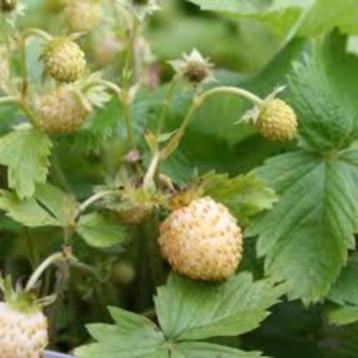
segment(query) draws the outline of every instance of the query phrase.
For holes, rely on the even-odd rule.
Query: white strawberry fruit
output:
[[[48,343],[47,320],[43,313],[38,309],[26,310],[22,310],[14,304],[14,306],[8,303],[2,302],[0,304],[0,358],[42,358],[46,347]]]
[[[218,281],[225,280],[234,274],[240,262],[242,253],[242,237],[241,230],[237,223],[236,219],[231,215],[225,206],[216,202],[211,197],[204,197],[193,201],[188,205],[176,210],[161,224],[159,242],[163,256],[170,264],[175,271],[193,279],[211,281]]]

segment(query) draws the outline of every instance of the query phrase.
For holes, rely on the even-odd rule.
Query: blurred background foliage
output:
[[[239,19],[210,12],[203,12],[195,5],[183,0],[167,0],[164,9],[152,18],[145,33],[155,56],[152,69],[154,78],[164,85],[142,89],[134,108],[137,135],[140,139],[146,126],[150,128],[155,124],[158,109],[165,92],[165,84],[173,74],[167,62],[196,47],[215,64],[219,83],[244,86],[265,97],[276,85],[285,83],[285,77],[292,64],[307,45],[307,40],[296,38],[285,47],[285,37],[264,23],[248,17]],[[137,311],[150,307],[152,293],[147,290],[149,277],[145,278],[145,252],[141,258],[136,257],[135,250],[122,247],[102,251],[91,249],[80,240],[74,240],[74,250],[81,259],[95,267],[100,274],[101,280],[73,269],[64,295],[48,310],[51,324],[52,348],[67,352],[89,339],[84,327],[85,323],[109,320],[105,306],[116,305]],[[164,167],[165,172],[180,183],[198,172],[213,170],[235,174],[246,172],[259,165],[270,156],[286,151],[287,147],[267,142],[258,137],[254,130],[245,125],[232,126],[248,108],[240,99],[220,96],[210,100],[198,113],[184,140],[180,150]],[[323,304],[307,307],[298,302],[283,303],[274,308],[274,312],[261,328],[244,337],[240,344],[249,350],[258,349],[276,358],[353,358],[358,356],[358,326],[354,324],[339,328],[327,324],[327,305]],[[79,199],[87,197],[93,187],[109,180],[122,160],[127,145],[122,141],[124,130],[120,104],[115,99],[105,108],[97,112],[90,122],[74,136],[56,138],[50,176],[52,182],[65,190],[72,190]],[[0,268],[16,277],[23,277],[49,252],[57,250],[61,244],[61,235],[56,229],[25,229],[1,214],[0,221]],[[23,26],[36,26],[58,34],[63,32],[64,21],[61,15],[49,12],[46,7],[51,0],[27,0],[27,14],[22,21]],[[167,131],[174,129],[182,119],[190,101],[190,89],[183,88],[176,94],[167,125]],[[41,81],[40,42],[32,41],[28,48],[29,68],[33,85]],[[99,69],[95,48],[104,38],[106,29],[100,28],[80,43],[87,51],[92,68]],[[0,134],[7,133],[13,125],[22,121],[21,116],[11,107],[0,107]],[[246,242],[246,257],[241,269],[249,269],[259,277],[262,273],[262,262],[255,258],[254,240]],[[116,68],[122,60],[119,52],[109,73],[111,77],[116,76]],[[149,228],[129,228],[129,235],[136,237]],[[45,280],[45,290],[52,285],[54,272],[49,272]],[[6,187],[6,170],[0,170],[0,187]],[[354,36],[349,41],[349,50],[354,53],[357,47]],[[224,344],[238,346],[237,339],[226,339]],[[149,149],[142,143],[144,158]],[[68,176],[59,175],[59,165]]]

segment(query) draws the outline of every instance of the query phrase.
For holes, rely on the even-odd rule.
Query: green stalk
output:
[[[258,106],[262,106],[264,102],[261,98],[250,92],[244,89],[234,87],[224,86],[214,88],[210,89],[194,97],[192,104],[188,111],[184,120],[179,128],[175,134],[166,145],[161,152],[161,160],[164,160],[171,156],[178,146],[181,140],[185,133],[187,128],[191,121],[193,116],[198,108],[210,97],[216,94],[228,94],[237,96],[248,100]]]
[[[53,254],[43,261],[33,273],[30,278],[26,285],[25,290],[28,291],[34,288],[36,284],[39,280],[42,275],[51,265],[64,260],[65,258],[64,253],[60,252],[56,252],[58,253]]]
[[[177,83],[176,78],[175,76],[169,85],[164,102],[158,124],[157,133],[158,137],[161,133],[164,127],[165,122],[169,108],[172,102],[175,91],[175,90]]]

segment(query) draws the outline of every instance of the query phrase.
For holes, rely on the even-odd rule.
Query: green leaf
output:
[[[24,225],[29,227],[52,226],[58,226],[59,222],[52,216],[41,206],[38,203],[34,198],[32,198],[21,200],[13,193],[6,191],[0,191],[0,209],[6,211],[7,216],[20,223]]]
[[[290,35],[317,36],[330,31],[335,28],[339,28],[343,33],[358,34],[358,29],[356,19],[358,15],[358,8],[355,0],[343,0],[338,2],[334,0],[277,0],[271,1],[259,0],[247,2],[243,1],[225,0],[188,0],[191,2],[198,5],[204,10],[223,12],[239,18],[251,18],[262,22],[266,24],[275,32],[282,35]]]
[[[270,2],[263,0],[257,0],[248,2],[239,0],[240,1],[226,0],[188,0],[200,6],[204,10],[217,11],[226,13],[239,18],[252,18],[263,22],[271,27],[276,32],[280,34],[286,34],[290,29],[298,20],[302,12],[307,10],[312,4],[314,0],[277,0]]]
[[[127,232],[126,228],[122,226],[119,222],[109,217],[99,213],[90,213],[90,214],[82,216],[80,220],[76,229],[77,233],[81,235],[88,245],[99,248],[107,248],[116,245],[124,243],[127,238]]]
[[[73,196],[65,193],[63,191],[56,187],[47,183],[48,184],[44,184],[38,185],[36,190],[35,197],[43,206],[47,208],[50,213],[56,218],[63,227],[67,227],[72,224],[77,212],[78,204]]]
[[[328,298],[332,301],[340,305],[350,304],[351,305],[356,305],[358,308],[358,257],[355,253],[349,260],[347,265],[342,271],[338,279],[335,283],[330,292]]]
[[[175,346],[175,350],[172,354],[172,358],[231,358],[257,358],[262,357],[261,353],[257,352],[247,352],[240,350],[219,345],[207,343],[199,342],[181,342]]]
[[[253,282],[251,274],[243,273],[230,279],[224,283],[209,283],[192,281],[173,274],[169,278],[167,285],[158,289],[158,294],[155,299],[155,303],[159,321],[166,337],[172,340],[194,340],[203,339],[215,336],[231,336],[245,333],[258,327],[259,323],[267,317],[269,307],[275,304],[282,293],[282,287],[273,287],[270,281],[266,280]]]
[[[88,328],[91,336],[99,342],[78,348],[75,353],[77,358],[115,358],[119,357],[124,358],[169,358],[168,350],[165,346],[164,336],[154,324],[143,316],[128,312],[118,308],[110,308],[110,313],[116,324],[117,325],[95,324],[89,325]]]
[[[288,81],[290,96],[290,102],[299,116],[299,133],[306,145],[315,150],[322,151],[344,148],[351,144],[353,140],[355,125],[355,114],[352,108],[346,105],[342,97],[336,89],[333,82],[329,80],[330,75],[327,71],[326,60],[327,55],[322,49],[314,48],[309,56],[307,53],[301,62],[295,62]]]
[[[229,208],[232,213],[237,217],[241,225],[247,224],[249,222],[249,218],[263,210],[272,208],[273,203],[277,201],[277,198],[273,190],[267,187],[265,183],[258,179],[252,174],[244,175],[240,175],[234,178],[230,178],[224,174],[218,174],[210,173],[203,178],[205,194],[210,196],[216,200],[222,203]]]
[[[342,0],[338,2],[334,0],[316,0],[313,6],[310,7],[306,13],[299,30],[299,35],[316,36],[330,31],[335,28],[339,28],[342,33],[349,34],[358,34],[358,25],[356,20],[358,15],[358,8],[356,0]]]
[[[36,184],[45,182],[47,177],[49,162],[48,157],[49,157],[52,144],[48,136],[39,130],[22,126],[4,137],[0,138],[0,164],[4,165],[8,167],[8,179],[9,187],[15,189],[20,199],[30,197],[34,194]]]
[[[358,151],[353,149],[335,153],[334,157],[325,158],[313,153],[301,151],[285,154],[271,159],[262,167],[257,170],[256,174],[274,188],[281,198],[272,211],[266,213],[257,220],[247,234],[258,235],[257,249],[259,256],[265,256],[265,272],[280,282],[284,280],[288,285],[289,294],[291,298],[301,298],[307,303],[318,300],[328,293],[330,287],[336,279],[347,260],[347,249],[355,247],[354,233],[358,226],[358,189],[356,184],[358,180]]]
[[[330,323],[333,323],[339,325],[346,325],[351,324],[357,321],[358,321],[358,306],[346,306],[344,307],[340,307],[333,310],[329,312],[328,316]]]

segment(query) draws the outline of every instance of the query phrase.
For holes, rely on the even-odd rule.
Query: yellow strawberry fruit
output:
[[[163,257],[167,260],[175,271],[193,279],[211,281],[218,281],[225,280],[234,274],[241,260],[242,252],[242,237],[241,230],[237,223],[236,219],[231,215],[225,206],[216,202],[211,197],[204,197],[193,201],[188,205],[178,209],[171,213],[169,217],[161,224],[160,231],[159,243]]]

